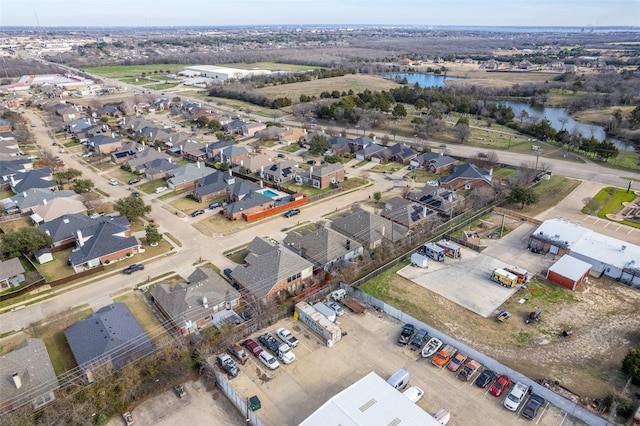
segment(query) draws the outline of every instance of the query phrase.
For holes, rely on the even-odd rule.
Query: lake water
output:
[[[421,87],[425,88],[428,87],[446,87],[445,80],[461,80],[464,78],[451,77],[439,75],[430,74],[408,73],[394,73],[392,74],[383,74],[382,77],[384,78],[393,80],[398,79],[406,79],[410,85],[414,85],[416,82]]]

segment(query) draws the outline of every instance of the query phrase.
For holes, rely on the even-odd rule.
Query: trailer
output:
[[[440,247],[444,249],[446,256],[456,259],[461,257],[461,250],[459,245],[447,240],[443,239],[435,243]]]
[[[517,276],[517,282],[521,284],[527,283],[529,279],[530,276],[529,272],[521,268],[516,266],[511,265],[509,266],[504,268],[506,271],[511,273]]]
[[[315,309],[323,315],[329,319],[329,321],[334,322],[336,321],[336,312],[332,309],[323,303],[319,302],[313,305],[314,310]]]
[[[493,271],[490,277],[493,281],[503,286],[508,287],[515,287],[518,282],[518,277],[514,274],[509,272],[504,269],[498,268]]]
[[[439,262],[444,262],[445,256],[445,250],[434,242],[430,242],[423,245],[421,252],[432,259]]]
[[[340,328],[334,323],[330,321],[323,315],[306,302],[300,302],[295,305],[294,319],[299,320],[307,325],[324,339],[325,339],[327,346],[332,347],[339,341],[341,340],[342,332]]]

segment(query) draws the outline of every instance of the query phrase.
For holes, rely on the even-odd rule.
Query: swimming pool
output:
[[[263,195],[267,196],[271,198],[278,198],[280,195],[268,189],[267,189],[263,191]]]

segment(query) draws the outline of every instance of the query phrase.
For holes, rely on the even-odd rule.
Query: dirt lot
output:
[[[331,397],[373,370],[385,379],[402,367],[411,373],[410,385],[417,385],[425,391],[425,396],[417,404],[426,411],[433,414],[441,407],[448,407],[453,412],[450,425],[475,424],[478,412],[492,419],[492,424],[501,425],[530,424],[521,417],[508,411],[501,406],[504,397],[496,398],[471,383],[457,380],[452,372],[438,369],[416,353],[395,343],[401,327],[399,321],[373,311],[360,316],[348,312],[340,318],[341,328],[348,333],[334,348],[327,348],[305,324],[288,319],[273,325],[269,331],[273,332],[279,326],[286,326],[295,333],[302,343],[295,349],[297,360],[274,371],[269,371],[251,355],[239,376],[231,382],[235,390],[244,397],[256,395],[261,399],[262,407],[257,413],[264,423],[270,425],[292,425],[297,424],[318,408]],[[539,425],[577,425],[582,423],[568,416],[557,408],[547,404],[541,417],[537,420]]]

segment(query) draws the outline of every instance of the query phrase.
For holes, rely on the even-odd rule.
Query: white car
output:
[[[288,329],[284,328],[278,328],[280,329],[276,330],[276,334],[284,343],[288,344],[291,348],[295,348],[298,344],[299,342],[298,340]]]
[[[274,370],[280,366],[276,358],[272,356],[269,352],[268,352],[264,350],[258,355],[258,357],[263,364],[269,368],[269,369]]]
[[[109,178],[109,184],[115,186],[119,185],[118,184],[118,181],[115,179],[111,178],[110,180]]]
[[[291,349],[288,344],[284,344],[279,347],[278,353],[278,357],[282,360],[284,364],[290,364],[297,359],[295,355],[291,350]]]
[[[341,316],[344,315],[344,311],[341,307],[340,305],[335,302],[328,302],[327,305],[330,308],[335,312],[337,316]]]
[[[440,184],[436,181],[431,180],[426,182],[428,186],[438,187],[439,185]]]
[[[163,187],[159,187],[155,189],[155,193],[157,193],[158,194],[163,192],[167,190],[168,188],[165,186],[161,186]]]
[[[416,403],[423,397],[424,393],[424,391],[420,388],[416,386],[412,386],[403,392],[403,396],[404,395],[410,400],[415,403]]]

